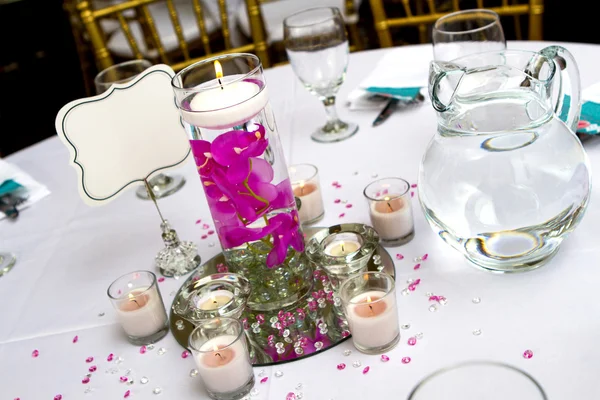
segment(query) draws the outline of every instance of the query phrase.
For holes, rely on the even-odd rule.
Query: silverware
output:
[[[398,107],[400,104],[404,108],[408,106],[420,103],[424,101],[424,97],[420,92],[414,99],[410,100],[401,100],[397,98],[390,98],[385,106],[373,122],[372,126],[375,127],[380,125],[388,119],[389,117]]]
[[[0,212],[4,213],[9,219],[15,219],[19,216],[19,212],[17,206],[23,203],[27,200],[27,196],[20,196],[14,193],[8,193],[0,197]]]

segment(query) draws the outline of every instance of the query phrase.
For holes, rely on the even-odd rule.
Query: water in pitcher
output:
[[[326,46],[318,46],[303,50],[287,50],[287,54],[294,71],[308,90],[315,95],[323,97],[329,96],[335,94],[344,81],[348,60],[349,46],[347,41],[339,41],[334,43],[328,42]]]
[[[577,138],[541,99],[530,91],[516,89],[491,95],[488,91],[485,98],[474,96],[454,99],[456,114],[450,118],[442,121],[423,159],[419,181],[420,199],[427,218],[442,238],[478,265],[493,270],[507,270],[496,266],[509,260],[513,262],[515,270],[521,267],[527,269],[554,254],[565,234],[573,229],[583,214],[589,195],[589,172],[587,158]]]

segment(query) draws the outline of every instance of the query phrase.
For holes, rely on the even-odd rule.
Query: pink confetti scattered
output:
[[[130,390],[127,390],[124,394],[124,398],[128,398],[130,395],[131,394]]]
[[[197,219],[199,220],[195,220],[197,221],[194,223],[199,224],[203,221],[201,219]]]
[[[269,378],[267,377],[265,377],[261,379],[260,382],[262,384],[266,383],[267,382]]]
[[[421,265],[419,262],[418,264],[417,264],[412,268],[415,270],[416,270],[420,269]]]
[[[335,181],[333,183],[332,181],[332,186],[338,186],[339,184],[339,182]]]
[[[411,184],[411,188],[416,188],[417,186],[417,184]]]
[[[122,382],[127,382],[128,380],[129,379],[125,376],[122,376],[118,379]]]
[[[113,352],[112,354],[111,352],[107,357],[107,361],[110,362],[113,360],[114,356]]]
[[[225,264],[221,263],[220,263],[218,264],[217,264],[216,268],[219,273],[223,273],[228,272],[228,268]]]
[[[16,398],[13,399],[15,400],[22,400],[18,397]]]
[[[345,338],[349,336],[350,336],[350,331],[346,330],[342,331],[342,334],[341,334],[343,338]]]
[[[414,196],[414,192],[411,191],[411,198],[415,197]]]
[[[403,364],[407,364],[411,362],[411,358],[409,357],[403,357],[401,360],[401,361]]]
[[[36,349],[32,351],[32,356],[33,358],[37,358],[39,355],[39,351]]]
[[[404,258],[404,256],[402,254],[398,253],[396,255],[396,259],[399,260],[403,260]]]
[[[526,359],[531,359],[533,356],[533,351],[531,350],[527,350],[523,353],[523,357]]]
[[[210,228],[210,225],[205,223],[204,225],[203,223],[202,229],[206,230]]]
[[[347,203],[345,207],[348,208],[348,209],[353,207],[353,205],[349,203],[348,205]]]
[[[145,354],[147,352],[147,348],[144,344],[144,346],[141,346],[139,351],[140,353],[141,354]]]
[[[86,363],[90,363],[93,362],[94,358],[93,357],[89,357],[85,359]]]
[[[420,279],[421,278],[417,279],[412,283],[415,285],[419,285],[421,281]]]
[[[205,240],[203,239],[207,239],[208,236],[206,235],[202,235],[201,238],[201,239]]]
[[[383,195],[385,195],[389,193],[388,189],[384,189],[382,192]]]
[[[191,354],[186,350],[182,352],[181,357],[185,359]]]
[[[98,369],[97,368],[94,364],[94,366],[89,367],[88,371],[90,372],[94,372]]]
[[[82,384],[88,384],[90,382],[90,378],[88,377],[84,377],[82,380]]]
[[[341,201],[342,200],[338,198],[334,200],[335,205],[336,204],[339,204]]]
[[[342,370],[346,368],[346,364],[345,363],[341,363],[337,365],[337,369],[340,370]]]
[[[286,396],[286,400],[295,400],[297,399],[296,395],[292,392],[289,392]]]
[[[210,230],[206,233],[209,235],[212,235],[216,232],[214,230]]]
[[[425,254],[421,257],[422,261],[426,261],[428,258],[428,253]]]
[[[78,337],[77,335],[72,339],[72,343],[77,343],[78,341]]]
[[[381,355],[381,361],[383,362],[387,362],[391,359],[386,355]]]
[[[417,339],[414,337],[410,337],[407,342],[409,344],[407,345],[413,346],[417,343]]]
[[[362,372],[363,375],[368,373],[370,369],[370,367],[368,366],[364,368]]]
[[[62,400],[62,396],[61,394],[57,394],[54,398],[54,400]]]
[[[161,283],[165,281],[165,278],[163,277],[159,277],[158,280],[159,283]]]
[[[410,291],[414,291],[416,290],[416,286],[413,282],[412,284],[408,285],[408,290]]]
[[[345,213],[341,213],[340,215],[339,213],[339,218],[343,218],[345,215]]]

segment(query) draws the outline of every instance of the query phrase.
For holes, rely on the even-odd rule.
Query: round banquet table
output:
[[[132,189],[104,207],[88,207],[78,196],[75,171],[69,164],[68,150],[53,137],[7,158],[50,188],[52,194],[23,212],[16,222],[0,221],[0,250],[15,251],[19,262],[9,274],[0,278],[0,378],[2,399],[51,399],[59,393],[65,399],[119,399],[130,389],[132,398],[154,398],[153,389],[159,386],[165,399],[208,399],[198,377],[189,377],[195,361],[181,356],[182,349],[170,334],[144,355],[125,340],[106,295],[107,286],[120,274],[137,269],[154,269],[154,256],[162,247],[158,217],[151,203],[137,199]],[[600,220],[600,210],[596,210],[598,192],[594,193],[586,215],[578,229],[564,242],[558,255],[542,269],[522,274],[497,275],[475,269],[435,235],[426,222],[414,196],[416,239],[402,247],[389,249],[391,254],[402,253],[406,258],[396,261],[397,291],[405,287],[407,279],[421,278],[421,285],[408,296],[398,295],[400,324],[409,324],[398,346],[387,354],[391,360],[384,364],[379,357],[360,354],[349,341],[313,357],[281,365],[255,368],[255,374],[270,378],[266,383],[256,383],[257,394],[251,399],[285,399],[287,393],[302,391],[304,399],[405,399],[415,385],[434,370],[467,360],[495,360],[521,368],[537,378],[551,399],[600,398],[597,373],[600,369],[600,348],[595,342],[600,334],[600,303],[594,299],[600,277],[598,266],[600,252],[594,233]],[[319,225],[327,226],[343,222],[370,223],[362,189],[377,176],[399,176],[416,183],[420,159],[436,127],[436,117],[430,104],[395,112],[381,127],[370,127],[378,111],[350,111],[343,104],[349,92],[368,74],[387,49],[351,54],[346,82],[338,95],[340,117],[359,123],[360,130],[353,138],[336,144],[319,144],[310,140],[311,131],[326,120],[321,103],[303,88],[288,65],[265,71],[288,163],[313,163],[319,167],[327,212]],[[177,171],[185,175],[188,183],[175,195],[159,200],[163,212],[183,239],[196,241],[204,261],[220,251],[216,235],[202,240],[204,221],[213,226],[192,159]],[[583,88],[599,81],[600,45],[564,44],[578,60]],[[167,279],[159,285],[166,303],[170,304],[183,279]],[[422,46],[402,47],[407,63],[420,62],[427,65]],[[588,140],[586,146],[593,168],[600,168],[600,141]],[[447,304],[430,313],[427,291],[447,297]],[[537,50],[551,43],[511,42],[508,47]],[[128,369],[136,382],[130,386],[118,380]],[[419,270],[413,270],[414,257],[430,254]],[[81,383],[91,364],[98,366],[87,385]],[[424,334],[415,346],[409,346],[406,339],[418,333]],[[123,358],[119,364],[105,360],[110,353]],[[523,352],[530,349],[535,356],[525,360]],[[333,203],[338,197],[354,207]],[[401,362],[402,356],[413,359],[408,365]],[[347,363],[347,368],[339,372],[338,363]],[[143,375],[150,379],[146,385],[139,382]],[[354,360],[363,363],[359,369],[352,366]],[[370,373],[362,375],[363,367],[370,366]],[[54,121],[43,121],[52,130]],[[32,350],[39,350],[38,358],[32,357]],[[156,350],[161,347],[167,351],[162,355]],[[342,188],[330,185],[337,180]],[[471,299],[482,298],[478,305]]]

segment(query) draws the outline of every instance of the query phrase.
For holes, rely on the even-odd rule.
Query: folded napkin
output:
[[[37,182],[29,175],[21,170],[16,166],[0,158],[0,197],[12,193],[22,197],[26,197],[26,201],[17,206],[19,211],[33,204],[50,194],[50,192],[47,187]],[[0,213],[0,221],[6,217],[4,213]]]
[[[577,132],[590,135],[596,135],[600,134],[600,82],[599,82],[587,88],[582,91],[582,95],[583,103]]]
[[[422,89],[427,87],[428,81],[429,62],[432,58],[431,47],[427,46],[414,47],[410,52],[401,48],[393,49],[385,53],[370,74],[360,83],[358,88],[352,91],[348,97],[348,104],[351,110],[368,109],[377,109],[383,107],[389,97],[410,100],[414,99]]]

